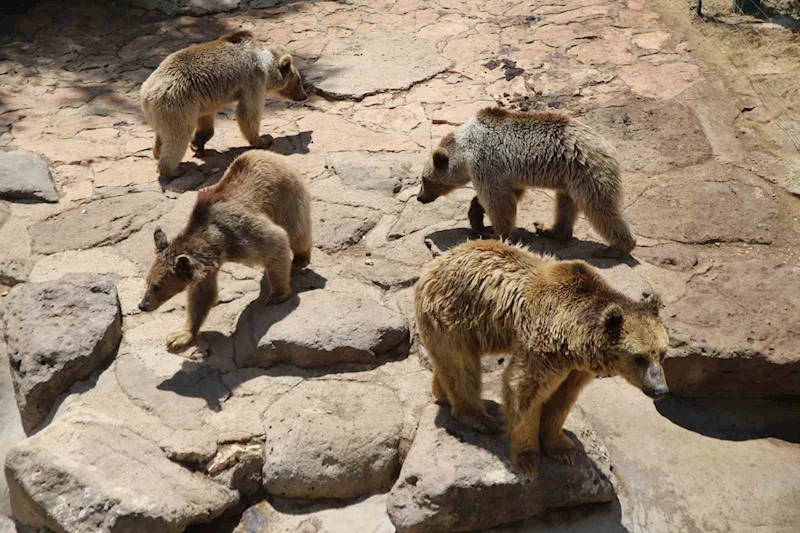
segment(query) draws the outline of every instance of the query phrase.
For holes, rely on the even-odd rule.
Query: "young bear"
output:
[[[295,101],[302,101],[307,98],[292,58],[282,47],[262,48],[250,32],[240,31],[208,43],[191,46],[168,56],[141,86],[141,105],[148,124],[155,130],[154,156],[158,159],[158,171],[163,176],[174,176],[190,142],[197,156],[203,154],[205,144],[214,135],[214,116],[224,105],[237,101],[236,120],[243,135],[253,147],[267,148],[272,139],[262,140],[259,135],[265,92]]]
[[[498,241],[472,241],[459,246],[429,263],[415,287],[415,312],[421,338],[433,363],[433,394],[440,403],[452,405],[452,415],[463,424],[485,433],[499,430],[499,423],[488,414],[481,399],[481,355],[507,353],[513,354],[503,376],[503,398],[512,467],[522,474],[534,475],[538,472],[540,445],[545,454],[568,464],[575,464],[576,446],[561,428],[581,389],[595,377],[620,375],[654,399],[668,393],[662,367],[669,337],[658,315],[660,305],[657,296],[637,303],[613,289],[586,263],[579,261],[559,262]]]
[[[494,107],[481,110],[456,131],[444,137],[423,170],[421,190],[416,199],[425,204],[471,181],[477,193],[469,209],[469,220],[474,231],[484,233],[483,217],[485,209],[492,223],[495,234],[506,240],[515,228],[517,204],[529,186],[556,190],[555,224],[550,230],[536,223],[537,234],[561,240],[570,240],[579,211],[583,212],[595,229],[611,245],[595,255],[607,257],[616,257],[627,254],[636,244],[622,213],[623,194],[619,166],[614,148],[588,126],[557,113],[518,113]]]
[[[217,274],[222,264],[229,261],[266,269],[270,288],[267,304],[281,303],[291,296],[290,271],[302,269],[309,264],[312,245],[311,199],[305,185],[284,156],[264,151],[249,151],[235,158],[218,184],[200,191],[188,223],[181,233],[170,243],[160,228],[155,229],[156,256],[147,276],[147,288],[139,307],[144,312],[154,311],[166,301],[188,287],[187,317],[185,326],[170,333],[166,340],[167,348],[178,351],[192,342],[217,297]]]

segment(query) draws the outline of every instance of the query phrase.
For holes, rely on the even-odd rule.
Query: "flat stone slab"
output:
[[[272,501],[263,501],[249,508],[243,513],[241,521],[233,533],[298,533],[302,532],[337,533],[354,533],[354,531],[374,533],[396,533],[386,513],[386,505],[387,493],[367,496],[346,504],[317,503],[310,506],[307,502],[295,502],[290,500]]]
[[[482,435],[461,425],[452,418],[448,407],[430,405],[422,414],[416,436],[397,481],[391,491],[387,505],[389,515],[398,533],[420,533],[474,531],[521,520],[548,509],[589,503],[610,502],[616,497],[611,481],[611,467],[607,451],[597,435],[577,409],[571,413],[566,426],[578,438],[579,444],[587,453],[579,455],[575,466],[569,466],[543,458],[538,475],[534,478],[517,475],[510,467],[507,438],[499,436]]]
[[[12,509],[17,521],[29,527],[77,533],[118,532],[152,532],[181,533],[190,524],[208,522],[238,502],[238,494],[168,460],[159,447],[123,426],[86,422],[80,423],[56,423],[14,447],[6,458],[5,469]]]
[[[27,283],[15,286],[4,300],[3,321],[5,325],[5,337],[16,397],[23,423],[29,429],[35,428],[45,419],[57,396],[65,392],[76,382],[86,378],[100,366],[103,361],[115,352],[122,336],[120,303],[114,283],[106,277],[86,274],[70,274],[59,280],[41,283]]]
[[[360,100],[366,96],[386,91],[407,89],[444,71],[449,67],[450,61],[439,54],[435,43],[408,35],[396,35],[376,33],[366,33],[332,41],[325,47],[321,56],[315,63],[304,70],[305,79],[319,91],[332,98]]]
[[[56,215],[31,227],[29,233],[32,240],[32,249],[35,253],[46,254],[67,250],[82,249],[116,243],[126,238],[143,227],[147,223],[152,221],[163,215],[170,206],[168,201],[159,193],[155,192],[127,193],[117,197],[102,199]]]
[[[627,210],[635,234],[657,239],[666,239],[688,244],[705,244],[717,242],[738,242],[770,244],[778,230],[778,204],[769,192],[758,186],[733,182],[700,181],[685,183],[674,183],[649,189]],[[664,210],[663,206],[670,206],[669,211]]]
[[[269,494],[282,497],[312,499],[348,499],[390,487],[399,468],[399,445],[403,422],[403,412],[399,399],[390,389],[372,384],[334,380],[303,382],[274,403],[265,414],[264,421],[266,437],[263,473],[263,486]]]
[[[240,367],[268,367],[281,363],[302,367],[321,367],[344,363],[360,363],[375,364],[407,355],[409,348],[409,331],[405,319],[398,313],[366,297],[352,293],[312,290],[300,294],[286,302],[277,306],[251,305],[241,316],[234,336],[236,364]]]
[[[382,214],[377,210],[362,206],[341,204],[316,200],[312,205],[314,236],[314,245],[327,253],[335,253],[359,243],[363,236],[376,226]]]
[[[358,152],[360,153],[341,153],[331,154],[328,158],[328,164],[340,178],[343,184],[348,188],[371,191],[390,197],[418,181],[421,162],[419,157],[376,157],[368,153]]]
[[[664,368],[671,393],[687,396],[763,396],[800,395],[800,269],[795,265],[762,260],[720,265],[701,276],[694,277],[688,284],[685,297],[667,307],[664,311],[671,338],[669,357],[665,360]]]
[[[30,153],[0,151],[0,199],[13,200],[32,200],[48,202],[57,202],[59,198],[50,170],[40,156]]]
[[[629,100],[625,105],[601,108],[589,111],[581,120],[594,128],[608,140],[617,150],[623,170],[653,173],[659,173],[699,163],[711,158],[712,150],[699,121],[687,107],[675,101],[662,101],[645,99]]]

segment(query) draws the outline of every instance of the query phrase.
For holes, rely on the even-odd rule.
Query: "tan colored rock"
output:
[[[661,50],[665,44],[671,40],[671,34],[667,32],[659,31],[643,33],[633,36],[633,43],[637,45],[640,48],[648,50]]]
[[[16,396],[23,424],[31,431],[44,421],[57,396],[65,392],[76,382],[87,378],[109,357],[115,353],[122,334],[120,308],[116,290],[110,279],[84,274],[70,274],[54,282],[21,284],[13,288],[4,300],[3,321],[5,327],[4,338],[7,348]]]
[[[634,59],[631,50],[630,44],[624,41],[608,41],[601,39],[587,41],[577,45],[569,49],[568,55],[575,58],[582,63],[590,65],[600,65],[609,63],[616,65],[626,65],[632,63]]]
[[[469,26],[458,22],[449,22],[445,21],[427,25],[417,32],[417,34],[420,38],[436,42],[455,37],[469,30]]]
[[[415,440],[387,502],[388,513],[398,533],[480,530],[524,519],[549,509],[580,504],[606,502],[614,500],[614,489],[610,483],[611,467],[607,451],[597,435],[578,410],[573,410],[565,427],[575,434],[588,455],[581,455],[573,467],[543,459],[539,474],[532,479],[517,475],[509,468],[506,438],[483,435],[462,426],[450,417],[449,408],[432,405],[423,412]]]
[[[543,18],[547,21],[556,24],[564,24],[581,21],[592,18],[610,15],[611,7],[607,5],[592,5],[576,9],[573,9],[556,14],[547,15]]]
[[[494,101],[488,100],[455,105],[445,105],[433,113],[433,124],[445,124],[453,126],[461,125],[483,108],[494,105]]]
[[[316,62],[304,70],[304,78],[318,90],[335,98],[345,98],[360,99],[369,95],[390,90],[407,89],[416,83],[426,80],[447,69],[449,62],[438,53],[434,45],[427,40],[398,35],[387,35],[379,33],[365,33],[330,42]]]
[[[139,531],[147,530],[180,533],[189,525],[210,521],[238,502],[237,494],[169,461],[157,446],[123,427],[99,423],[59,423],[50,426],[13,448],[6,459],[6,476],[9,482],[9,495],[16,520],[29,527],[81,533]]]
[[[32,241],[32,247],[35,252],[44,254],[116,243],[126,238],[146,224],[164,214],[168,205],[164,197],[158,192],[142,192],[93,201],[57,215],[33,226],[29,230]]]
[[[310,151],[321,152],[361,151],[376,152],[386,151],[391,152],[415,151],[421,148],[405,135],[378,133],[352,123],[346,119],[335,115],[319,113],[313,113],[305,116],[298,121],[298,126],[301,132],[311,132],[309,147]]]
[[[499,35],[488,33],[476,33],[466,37],[448,41],[442,53],[446,57],[452,60],[458,64],[467,63],[473,63],[485,57],[488,57],[496,53],[500,46]]]
[[[369,123],[378,125],[384,129],[407,133],[414,129],[416,126],[427,119],[424,108],[419,104],[409,104],[411,105],[392,108],[373,108],[356,111],[353,115],[353,120],[363,123]]]
[[[375,301],[357,294],[336,292],[325,290],[312,290],[299,294],[285,303],[277,306],[252,305],[240,317],[234,336],[236,364],[240,367],[269,367],[281,363],[304,367],[322,367],[346,363],[378,364],[386,360],[407,356],[409,345],[408,325],[401,316]]]
[[[621,68],[618,73],[620,77],[631,89],[634,94],[650,98],[669,99],[674,98],[692,86],[699,78],[699,68],[695,65],[681,62],[656,65],[640,62],[635,64]]]
[[[687,287],[686,295],[664,311],[670,331],[671,341],[670,355],[663,366],[672,393],[687,396],[726,396],[730,397],[800,395],[800,354],[797,349],[797,340],[800,336],[800,268],[794,265],[765,260],[722,264],[701,276],[693,277]],[[733,208],[738,217],[747,215]]]
[[[349,381],[327,380],[323,381],[307,381],[292,390],[271,406],[264,416],[266,431],[266,455],[263,472],[263,484],[267,492],[275,496],[309,499],[349,499],[389,487],[393,481],[399,466],[399,445],[403,414],[398,398],[386,387]]]

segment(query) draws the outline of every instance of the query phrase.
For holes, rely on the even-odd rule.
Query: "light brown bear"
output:
[[[433,363],[433,393],[439,402],[451,405],[453,416],[462,423],[481,432],[495,432],[500,424],[486,411],[481,397],[481,355],[507,353],[513,354],[503,376],[503,397],[512,467],[522,474],[537,474],[541,449],[550,457],[574,465],[577,447],[563,432],[563,423],[583,387],[597,376],[620,375],[654,399],[668,393],[662,367],[669,337],[658,315],[660,305],[657,296],[637,303],[613,289],[586,263],[579,261],[559,262],[498,241],[472,241],[455,248],[429,263],[415,287],[415,313],[421,339]]]
[[[154,232],[156,255],[147,275],[147,288],[139,307],[144,312],[154,311],[166,301],[188,287],[187,317],[185,325],[167,335],[166,344],[170,350],[179,350],[192,342],[217,297],[217,274],[222,264],[229,261],[265,269],[270,288],[267,304],[281,303],[291,296],[290,271],[302,269],[309,264],[312,244],[311,199],[304,182],[289,164],[286,157],[266,151],[248,151],[233,161],[218,184],[200,191],[188,223],[181,233],[170,243],[159,227]]]
[[[295,101],[305,101],[306,95],[291,56],[282,47],[262,48],[250,32],[241,31],[208,43],[191,46],[168,56],[141,86],[141,105],[148,124],[155,130],[154,156],[158,159],[158,171],[163,176],[174,176],[190,142],[197,155],[202,155],[205,145],[214,135],[214,116],[224,105],[237,101],[236,119],[243,136],[253,147],[266,148],[273,142],[271,138],[262,140],[259,134],[265,94],[271,94]]]
[[[528,187],[556,190],[555,224],[550,230],[537,223],[536,228],[539,234],[561,240],[570,240],[578,213],[583,212],[594,228],[611,245],[594,255],[609,257],[625,255],[635,247],[635,241],[622,213],[623,194],[619,166],[615,150],[608,142],[586,125],[557,113],[524,113],[507,111],[494,106],[480,111],[456,131],[444,136],[422,172],[422,187],[417,197],[420,202],[427,203],[471,181],[477,193],[469,209],[469,220],[474,231],[484,233],[483,216],[485,211],[491,220],[495,234],[506,240],[515,228],[517,205]]]

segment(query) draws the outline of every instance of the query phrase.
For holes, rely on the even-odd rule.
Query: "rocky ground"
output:
[[[675,7],[660,0],[380,0],[337,2],[228,2],[232,8],[269,8],[193,17],[97,3],[63,8],[60,2],[44,3],[15,21],[0,53],[0,147],[41,157],[0,152],[0,219],[1,350],[10,360],[0,373],[0,454],[5,457],[6,485],[0,482],[0,529],[14,530],[10,511],[23,526],[70,532],[99,531],[404,532],[453,530],[611,532],[794,532],[800,522],[800,202],[800,157],[781,132],[799,130],[790,119],[755,120],[770,113]],[[468,188],[425,206],[415,201],[420,168],[437,140],[483,106],[495,103],[522,110],[562,110],[597,128],[617,147],[624,171],[627,211],[640,245],[625,262],[592,261],[613,284],[635,298],[658,290],[667,304],[663,314],[672,338],[666,372],[674,396],[656,404],[619,379],[598,380],[586,391],[566,425],[585,452],[573,468],[545,460],[536,480],[518,478],[509,469],[503,440],[466,432],[431,400],[429,360],[415,338],[410,289],[426,261],[472,236],[467,228]],[[237,29],[248,29],[266,42],[285,44],[295,55],[313,96],[299,105],[268,101],[261,128],[306,176],[312,190],[316,244],[310,268],[293,280],[298,297],[273,309],[263,306],[261,272],[228,264],[220,277],[220,305],[214,308],[196,345],[180,355],[165,352],[164,336],[184,319],[184,296],[147,315],[138,310],[157,225],[173,237],[185,222],[199,188],[214,183],[235,156],[247,149],[228,108],[222,111],[205,158],[185,157],[182,177],[159,183],[150,151],[153,136],[138,108],[138,86],[168,53]],[[565,245],[526,235],[529,247],[565,258],[586,258],[600,242],[581,218],[574,240]],[[552,219],[552,194],[531,191],[519,216],[521,228]],[[486,360],[487,397],[495,398],[504,357]],[[173,8],[167,1],[137,4]]]

